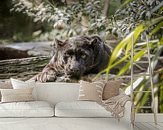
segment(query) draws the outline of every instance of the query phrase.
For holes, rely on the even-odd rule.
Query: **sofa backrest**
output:
[[[42,100],[47,101],[55,105],[57,103],[62,101],[66,102],[64,101],[73,101],[78,99],[79,89],[79,85],[80,87],[79,83],[64,83],[58,82],[60,83],[54,82],[51,82],[47,83],[36,83],[35,92],[36,92],[37,100]]]

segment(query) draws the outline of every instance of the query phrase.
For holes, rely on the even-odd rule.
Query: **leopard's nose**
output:
[[[80,72],[79,68],[71,68],[70,71],[76,73]]]

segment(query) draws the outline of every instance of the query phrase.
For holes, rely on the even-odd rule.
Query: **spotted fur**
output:
[[[69,39],[63,42],[56,39],[53,45],[56,51],[55,54],[50,61],[45,67],[42,71],[42,72],[37,75],[34,79],[41,82],[54,81],[56,81],[57,77],[62,77],[65,82],[67,79],[74,78],[79,78],[84,75],[93,73],[97,73],[106,68],[109,58],[111,54],[111,49],[107,46],[105,44],[101,38],[97,36],[89,36],[91,37],[85,36],[78,36]]]

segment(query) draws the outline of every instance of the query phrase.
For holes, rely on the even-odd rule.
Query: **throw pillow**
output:
[[[11,78],[11,83],[14,89],[18,89],[31,88],[35,87],[35,81],[33,80],[23,81],[16,79]]]
[[[11,82],[12,81],[6,81],[4,82],[0,82],[0,89],[12,89],[13,88]],[[1,91],[0,93],[0,102],[1,100]]]
[[[103,92],[103,100],[106,100],[110,98],[118,95],[119,94],[119,90],[121,83],[121,81],[119,80],[110,80],[112,81],[108,81],[105,86]]]
[[[81,80],[80,82],[79,95],[78,100],[82,100],[93,101],[99,101],[103,98],[101,96],[102,94],[103,88],[105,84],[105,81],[100,81],[92,82],[92,83]]]
[[[33,101],[34,99],[32,95],[32,92],[33,88],[28,88],[24,89],[1,89],[1,93],[2,97],[1,101],[2,103],[11,102],[20,102],[29,101]]]
[[[16,79],[11,78],[10,80],[11,80],[12,85],[14,89],[20,89],[33,88],[36,86],[35,83],[35,81],[33,80],[23,81]],[[36,88],[35,90],[34,88],[32,93],[35,100],[37,100],[37,95]]]

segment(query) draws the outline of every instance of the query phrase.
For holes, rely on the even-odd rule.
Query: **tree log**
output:
[[[52,52],[54,51],[52,47],[50,46],[51,44],[51,42],[28,42],[26,43],[15,43],[4,45],[0,45],[0,60],[15,59],[26,58],[30,57],[47,56],[51,55],[51,51]]]
[[[28,51],[19,50],[14,48],[6,47],[0,47],[0,60],[13,59],[17,59],[30,57],[27,52]]]
[[[8,79],[12,77],[15,78],[17,78],[25,80],[29,79],[38,73],[41,72],[45,65],[49,62],[50,58],[51,57],[45,56],[41,56],[39,57],[34,57],[18,59],[2,60],[0,62],[0,79]]]

